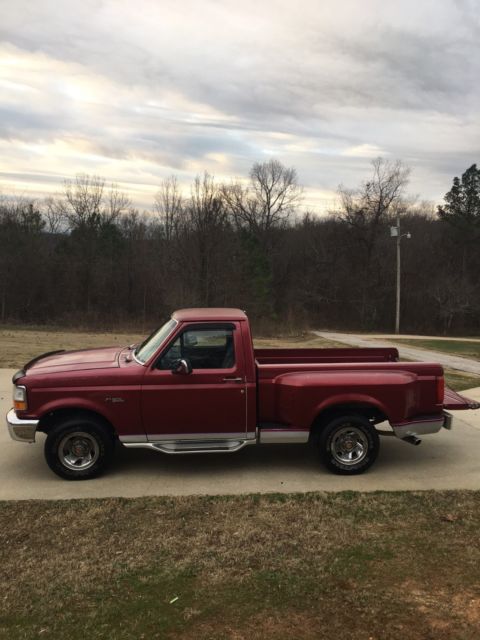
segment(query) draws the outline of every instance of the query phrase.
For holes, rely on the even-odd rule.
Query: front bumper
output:
[[[452,422],[453,418],[451,414],[445,411],[444,410],[443,415],[420,418],[413,421],[395,424],[391,425],[394,433],[398,438],[403,439],[414,436],[416,437],[438,432],[443,427],[449,430],[452,428]]]
[[[20,419],[18,418],[13,408],[8,413],[6,417],[9,433],[12,439],[18,441],[31,443],[35,442],[35,435],[39,420],[29,419]]]

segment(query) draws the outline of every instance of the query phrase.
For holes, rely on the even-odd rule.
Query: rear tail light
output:
[[[443,406],[444,401],[444,397],[445,383],[444,378],[445,377],[441,376],[436,378],[436,388],[437,400],[437,404],[442,404]]]

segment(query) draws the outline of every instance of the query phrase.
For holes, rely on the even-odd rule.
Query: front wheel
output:
[[[104,425],[91,418],[70,418],[59,424],[50,431],[45,442],[45,447],[44,451],[46,460],[49,466],[56,474],[65,479],[72,480],[80,480],[93,478],[99,476],[109,464],[113,455],[114,447],[114,440]]]
[[[319,442],[320,455],[323,462],[328,469],[338,474],[349,475],[359,474],[367,470],[376,460],[380,446],[378,433],[372,424],[365,417],[358,415],[347,415],[334,419],[325,426],[320,433]]]

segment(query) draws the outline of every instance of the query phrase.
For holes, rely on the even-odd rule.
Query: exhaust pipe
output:
[[[404,438],[403,441],[407,442],[415,446],[417,446],[421,444],[422,440],[416,436],[415,435],[411,435]]]

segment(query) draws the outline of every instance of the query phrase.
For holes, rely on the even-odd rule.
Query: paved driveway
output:
[[[43,435],[39,435],[35,444],[27,444],[11,441],[6,426],[0,428],[0,499],[58,499],[117,496],[131,497],[151,495],[236,494],[254,492],[289,492],[363,490],[480,489],[480,411],[457,412],[453,432],[445,431],[425,438],[421,446],[415,447],[392,438],[383,438],[380,456],[373,468],[364,475],[351,478],[331,475],[318,462],[314,451],[303,445],[277,445],[249,447],[235,454],[209,454],[186,456],[170,456],[146,450],[127,450],[119,445],[113,465],[106,475],[95,480],[80,482],[69,482],[60,479],[49,470],[43,458]],[[0,410],[5,414],[11,405],[11,370],[0,369]],[[480,400],[480,388],[471,395]]]

